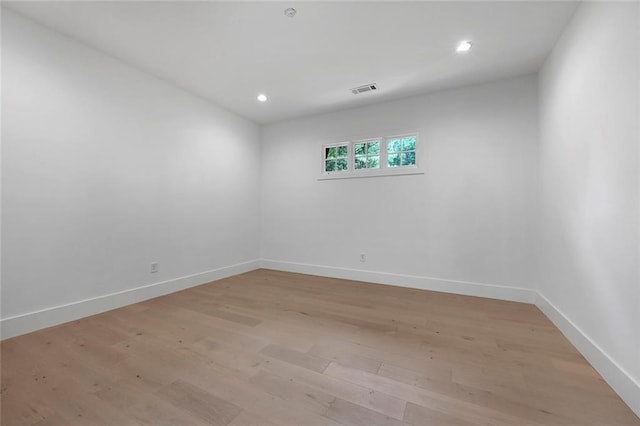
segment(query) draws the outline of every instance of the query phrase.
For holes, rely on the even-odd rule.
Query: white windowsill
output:
[[[405,175],[418,175],[426,173],[418,168],[412,168],[414,167],[406,169],[366,170],[342,172],[338,172],[330,174],[323,174],[316,179],[319,180],[326,180],[345,179],[362,178],[379,177]]]

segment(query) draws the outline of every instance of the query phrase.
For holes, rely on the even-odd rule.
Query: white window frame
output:
[[[338,175],[341,176],[352,171],[352,169],[350,161],[352,157],[352,147],[351,142],[347,141],[342,142],[334,143],[324,145],[323,144],[321,154],[322,155],[321,168],[322,173],[325,177]],[[325,168],[326,162],[325,153],[327,148],[344,146],[347,146],[347,170],[326,171]]]
[[[418,156],[419,139],[417,133],[406,133],[403,134],[388,136],[384,138],[385,162],[385,167],[392,170],[399,169],[405,169],[412,168],[414,169],[418,168],[419,154]],[[415,137],[416,141],[415,148],[415,164],[402,166],[388,167],[388,141],[394,139],[401,139],[407,137]],[[405,152],[411,152],[409,151],[400,151],[400,153]]]
[[[424,172],[420,167],[420,159],[421,145],[418,132],[407,132],[405,133],[397,133],[382,137],[377,136],[353,139],[335,143],[323,144],[321,152],[322,156],[321,169],[321,175],[318,180],[344,179],[383,176],[408,175],[424,174]],[[388,141],[392,139],[401,139],[407,137],[416,137],[415,156],[415,164],[411,165],[391,167],[388,166]],[[359,143],[370,142],[373,141],[380,141],[380,168],[373,168],[355,169],[355,152],[354,145]],[[327,172],[325,170],[325,152],[326,148],[345,145],[348,147],[348,163],[347,170]]]
[[[369,171],[378,170],[382,169],[383,165],[382,151],[384,142],[384,138],[380,137],[372,137],[374,138],[369,138],[354,140],[349,142],[350,146],[350,151],[354,153],[350,158],[350,165],[354,167],[352,167],[353,172],[358,173],[365,171]],[[378,155],[379,159],[379,168],[367,168],[355,169],[355,161],[356,157],[355,150],[355,145],[359,144],[368,143],[373,142],[379,142],[380,150]],[[370,157],[367,153],[366,158]]]

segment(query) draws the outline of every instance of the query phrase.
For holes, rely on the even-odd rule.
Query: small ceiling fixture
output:
[[[266,102],[267,100],[267,96],[264,94],[260,94],[257,96],[257,100],[261,102]]]
[[[456,49],[456,52],[461,53],[466,52],[470,50],[472,46],[471,42],[467,40],[466,40],[459,43]]]
[[[371,83],[366,85],[361,86],[351,89],[351,92],[355,95],[363,93],[377,90],[377,84],[375,83]]]
[[[296,14],[297,13],[296,9],[292,8],[288,8],[284,10],[285,17],[286,16],[290,18],[293,18]]]

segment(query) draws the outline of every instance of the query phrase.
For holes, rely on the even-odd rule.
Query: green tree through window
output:
[[[367,138],[323,145],[323,160],[322,169],[324,175],[331,175],[340,174],[326,179],[365,176],[378,176],[408,174],[423,174],[418,167],[418,136],[415,132],[392,136]]]
[[[416,136],[407,136],[407,137],[397,138],[391,138],[387,140],[387,159],[388,167],[412,166],[416,164]]]
[[[325,163],[324,168],[325,172],[344,171],[348,170],[348,145],[342,145],[327,147],[325,147],[325,154],[324,158]]]
[[[373,141],[359,142],[354,144],[354,169],[371,169],[380,167],[380,142],[378,139]]]

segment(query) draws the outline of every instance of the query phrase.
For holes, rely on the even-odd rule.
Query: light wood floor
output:
[[[530,424],[617,425],[640,425],[639,420],[542,313],[531,305],[263,270],[259,270],[2,342],[2,425],[207,425],[526,425]]]

